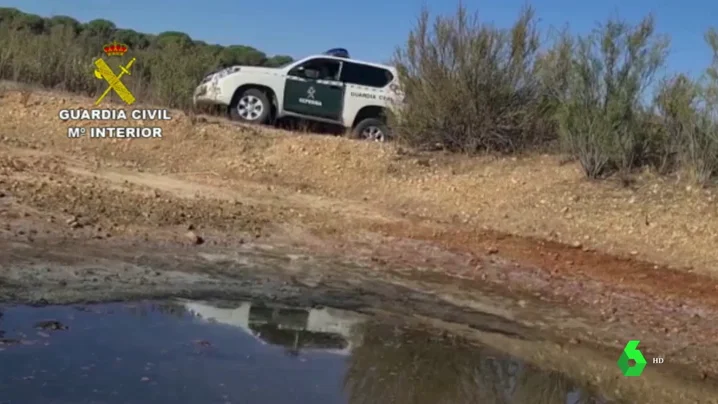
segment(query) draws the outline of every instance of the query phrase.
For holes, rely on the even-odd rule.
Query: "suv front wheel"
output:
[[[366,118],[359,122],[353,129],[350,136],[355,139],[366,140],[378,142],[386,142],[390,140],[390,136],[389,129],[385,122],[376,118]]]
[[[269,120],[271,112],[271,104],[266,94],[258,89],[254,88],[250,88],[241,93],[230,106],[230,118],[233,120],[261,124],[266,124]]]

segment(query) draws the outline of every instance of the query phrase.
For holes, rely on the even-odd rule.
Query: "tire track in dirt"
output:
[[[498,254],[524,267],[539,268],[553,276],[576,276],[597,280],[621,290],[638,292],[648,296],[663,296],[670,300],[683,300],[718,307],[718,280],[705,275],[663,267],[632,259],[616,257],[574,246],[481,230],[475,230],[461,224],[441,224],[434,221],[396,214],[353,201],[314,195],[306,195],[250,181],[234,181],[230,183],[223,179],[181,179],[182,174],[168,175],[111,169],[91,170],[77,160],[39,151],[23,151],[14,155],[14,165],[33,168],[35,175],[42,165],[32,159],[49,160],[61,166],[47,170],[61,173],[71,186],[63,192],[55,191],[56,195],[68,195],[79,190],[79,184],[91,184],[87,195],[74,196],[73,204],[83,203],[107,216],[126,217],[125,223],[133,222],[178,225],[188,220],[216,224],[219,229],[232,229],[233,216],[242,216],[250,221],[254,218],[257,224],[281,224],[285,221],[299,222],[317,231],[328,230],[325,236],[338,237],[343,233],[357,233],[363,230],[381,234],[389,238],[396,237],[420,240],[479,258],[489,255]],[[49,209],[53,207],[54,199],[44,200],[36,190],[34,206]],[[105,206],[91,207],[97,193],[110,192],[105,199]],[[107,211],[113,199],[121,202],[122,212]],[[26,167],[15,174],[15,179],[30,174]],[[154,219],[148,217],[147,211],[159,212]],[[42,181],[25,178],[29,182]]]

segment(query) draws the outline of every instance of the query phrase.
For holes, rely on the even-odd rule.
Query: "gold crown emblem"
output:
[[[114,41],[110,44],[108,44],[103,47],[103,50],[107,56],[122,56],[129,50],[128,46]]]

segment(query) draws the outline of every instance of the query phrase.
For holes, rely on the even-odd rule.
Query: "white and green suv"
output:
[[[266,124],[278,118],[291,117],[331,124],[337,124],[349,129],[353,137],[377,141],[387,141],[390,135],[386,122],[386,114],[389,110],[401,106],[404,97],[399,85],[397,72],[393,67],[350,59],[348,53],[340,55],[329,53],[307,57],[278,68],[241,66],[234,66],[205,77],[194,92],[194,104],[226,105],[231,119],[253,123]]]

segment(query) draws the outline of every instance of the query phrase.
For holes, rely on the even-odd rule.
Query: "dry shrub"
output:
[[[655,35],[654,22],[650,16],[636,26],[612,19],[589,35],[574,38],[564,35],[557,45],[558,53],[570,59],[559,61],[566,71],[557,71],[564,79],[557,83],[560,87],[554,91],[558,98],[557,118],[562,145],[579,160],[586,175],[590,178],[597,178],[619,170],[626,171],[645,164],[652,154],[650,150],[652,132],[646,129],[646,122],[650,121],[650,105],[644,101],[645,91],[652,82],[656,73],[665,61],[668,43],[666,39]]]
[[[21,90],[20,95],[20,101],[21,105],[25,107],[29,106],[30,102],[30,99],[32,95],[32,89],[28,88],[25,88]]]
[[[695,111],[694,106],[697,99],[698,88],[692,80],[682,73],[673,77],[663,79],[659,86],[654,102],[659,124],[654,139],[655,143],[653,148],[658,151],[656,158],[656,169],[661,174],[668,174],[674,172],[680,168],[680,160],[685,138],[691,130]]]
[[[711,49],[713,56],[712,64],[707,70],[704,79],[699,88],[699,101],[696,106],[696,116],[694,130],[686,132],[685,145],[683,149],[683,163],[691,172],[698,183],[706,185],[718,176],[718,33],[715,29],[711,29],[706,34],[705,38]]]
[[[410,145],[424,148],[438,146],[447,150],[467,152],[486,151],[510,152],[520,150],[544,140],[546,116],[539,77],[535,72],[537,55],[540,43],[532,8],[524,9],[511,29],[504,30],[480,23],[477,15],[470,17],[464,7],[460,6],[454,17],[437,17],[431,25],[429,12],[424,11],[404,47],[396,52],[395,60],[406,96],[407,105],[399,115],[391,117],[391,124],[399,139]]]
[[[695,81],[682,74],[662,82],[655,100],[656,112],[661,124],[661,135],[656,146],[662,148],[661,172],[666,173],[678,171],[688,172],[693,181],[702,185],[707,185],[715,180],[718,175],[718,34],[714,29],[706,33],[706,40],[713,52],[713,62],[700,81]]]

